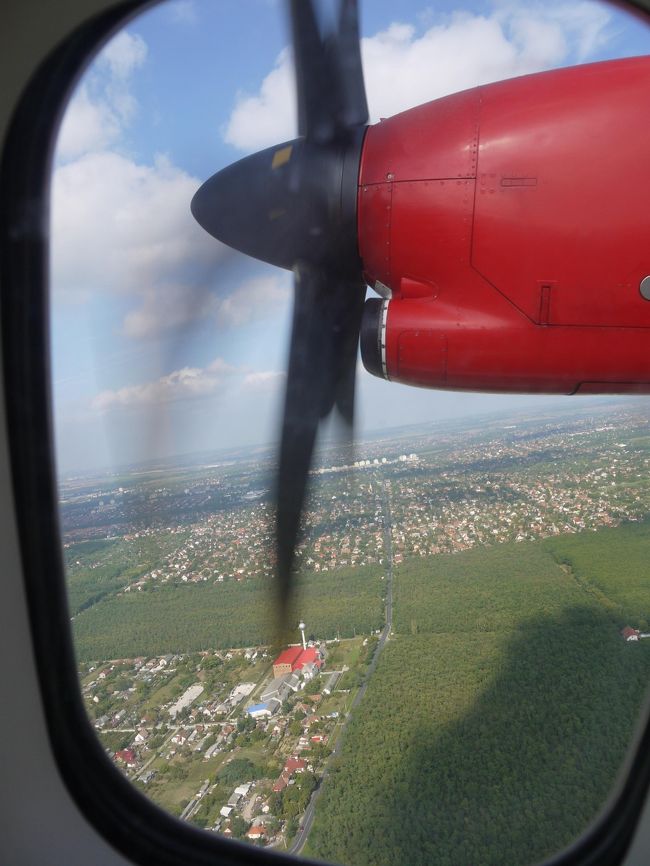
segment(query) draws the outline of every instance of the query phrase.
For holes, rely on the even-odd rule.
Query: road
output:
[[[385,611],[385,624],[380,636],[371,662],[367,669],[363,682],[352,703],[348,714],[343,724],[328,763],[340,754],[346,729],[355,709],[362,700],[371,677],[376,668],[379,657],[391,634],[393,611],[393,564],[392,541],[392,520],[390,502],[390,494],[387,482],[382,480],[383,525],[385,554],[384,563],[386,586]],[[320,783],[312,795],[294,841],[288,850],[289,854],[299,854],[307,841],[315,816],[315,807],[329,772],[326,766]]]
[[[159,748],[155,750],[148,760],[134,773],[134,777],[140,777],[148,768],[157,757],[161,754],[164,749],[170,742],[175,733],[180,730],[180,726],[179,726],[171,730]]]

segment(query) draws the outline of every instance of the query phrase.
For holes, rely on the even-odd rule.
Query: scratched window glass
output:
[[[135,19],[100,50],[71,97],[58,136],[52,182],[52,366],[62,545],[80,686],[90,722],[110,758],[137,788],[182,821],[251,844],[354,866],[434,863],[529,864],[555,854],[586,831],[615,792],[640,719],[650,667],[650,453],[647,352],[650,306],[647,208],[650,64],[645,24],[614,7],[589,3],[429,5],[423,2],[302,3],[290,8],[266,1],[188,2],[161,4]]]

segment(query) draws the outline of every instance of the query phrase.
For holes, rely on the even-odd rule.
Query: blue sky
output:
[[[52,185],[52,339],[57,455],[63,472],[137,461],[148,457],[267,441],[275,435],[286,358],[291,292],[291,275],[227,251],[192,222],[188,204],[195,189],[216,170],[251,151],[293,137],[295,109],[284,4],[278,0],[182,0],[157,6],[134,20],[104,48],[83,76],[69,104],[59,135]],[[364,68],[372,120],[475,84],[568,64],[648,52],[646,27],[613,7],[583,2],[437,4],[369,0],[361,5]],[[359,422],[361,430],[534,404],[533,399],[421,391],[375,380],[363,371],[359,377]]]

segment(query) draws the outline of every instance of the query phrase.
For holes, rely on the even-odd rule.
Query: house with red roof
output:
[[[286,771],[283,771],[273,785],[273,792],[280,792],[286,788],[288,784],[290,776]]]
[[[284,771],[291,775],[294,773],[302,773],[306,770],[307,762],[303,759],[292,756],[293,757],[288,758],[285,764]]]
[[[136,755],[132,749],[123,749],[115,752],[115,756],[116,760],[120,761],[128,767],[132,767],[136,766],[137,762]]]
[[[276,659],[273,664],[273,677],[277,678],[301,669],[306,665],[313,664],[319,669],[323,663],[319,652],[316,647],[308,647],[304,649],[299,645],[289,647],[282,652]]]
[[[273,672],[274,678],[280,677],[291,672],[296,668],[294,666],[303,650],[300,646],[286,648],[276,659],[273,664]]]
[[[307,763],[305,760],[292,756],[286,760],[286,762],[281,774],[275,782],[273,786],[273,792],[279,792],[285,789],[287,786],[291,777],[294,773],[303,773],[307,767]]]

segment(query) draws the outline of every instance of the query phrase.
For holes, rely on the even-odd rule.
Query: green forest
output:
[[[118,539],[80,542],[69,546],[64,552],[65,558],[69,608],[72,615],[76,615],[98,603],[149,571],[157,565],[169,548],[179,543],[179,533],[174,536],[160,532],[156,538]]]
[[[650,585],[642,568],[649,542],[647,526],[633,525],[596,533],[411,560],[398,569],[395,578],[395,634],[384,649],[363,701],[346,734],[342,751],[324,787],[305,854],[356,866],[418,866],[422,864],[496,866],[536,862],[574,840],[597,815],[611,791],[631,737],[650,674],[650,640],[625,644],[612,608],[618,604],[625,617],[648,616]]]
[[[586,591],[599,600],[609,611],[619,626],[629,625],[649,631],[650,609],[650,520],[645,522],[625,524],[619,527],[602,529],[597,532],[563,536],[544,540],[543,547],[559,562],[570,568],[578,581]]]
[[[475,548],[461,554],[440,555],[424,559],[416,558],[407,561],[397,569],[394,590],[394,631],[406,633],[502,632],[519,628],[532,614],[550,616],[560,613],[569,606],[581,606],[585,622],[591,622],[591,609],[598,609],[598,601],[584,592],[580,587],[537,541],[498,545],[492,548]]]
[[[80,661],[154,655],[266,644],[276,639],[273,583],[264,579],[250,579],[242,582],[230,581],[214,584],[198,584],[166,587],[108,597],[82,612],[74,619],[73,629],[77,654]],[[369,632],[383,625],[382,567],[363,567],[307,575],[300,583],[296,602],[297,618],[302,617],[308,624],[309,631],[320,638],[347,637]]]

